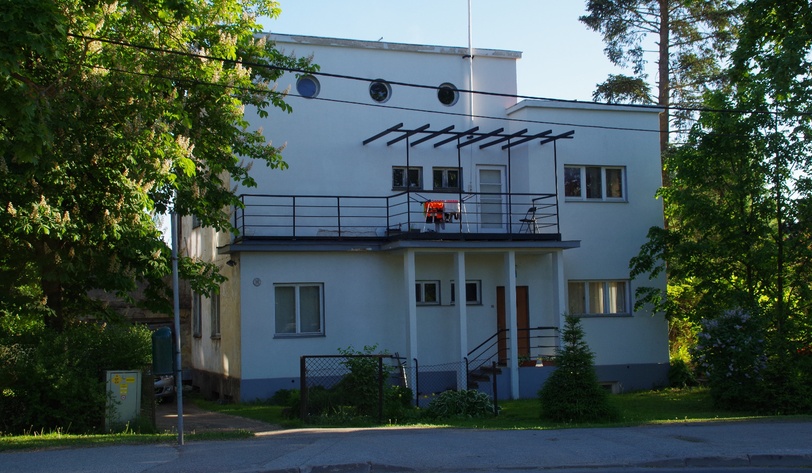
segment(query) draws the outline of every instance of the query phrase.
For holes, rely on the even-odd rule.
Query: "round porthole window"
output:
[[[376,80],[371,83],[369,89],[369,93],[371,98],[375,101],[380,103],[384,103],[390,98],[391,94],[391,87],[386,81],[380,80]]]
[[[306,75],[301,77],[297,80],[296,87],[298,94],[303,97],[308,98],[313,98],[317,97],[320,91],[320,85],[318,80],[314,76],[310,75]]]
[[[457,89],[453,84],[447,83],[442,83],[438,88],[437,96],[439,101],[444,105],[448,106],[452,106],[456,104],[459,98],[459,93]]]

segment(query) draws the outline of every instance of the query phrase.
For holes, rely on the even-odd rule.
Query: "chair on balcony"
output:
[[[538,230],[536,214],[537,208],[535,207],[530,207],[526,213],[525,217],[520,219],[521,224],[520,228],[519,233],[523,233],[525,230],[529,233],[533,233],[534,234],[539,232]]]

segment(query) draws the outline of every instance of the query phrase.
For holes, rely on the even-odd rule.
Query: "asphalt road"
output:
[[[125,473],[204,472],[368,473],[383,472],[494,472],[508,470],[512,473],[557,469],[599,468],[605,470],[639,468],[678,469],[715,468],[719,471],[732,467],[742,471],[760,471],[767,468],[812,467],[812,421],[726,422],[616,428],[496,431],[480,430],[401,428],[267,431],[249,440],[189,442],[182,446],[172,444],[63,449],[0,454],[0,472],[121,472]]]

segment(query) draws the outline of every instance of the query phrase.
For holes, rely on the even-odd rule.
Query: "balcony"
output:
[[[557,194],[525,194],[402,192],[387,196],[247,195],[240,196],[244,207],[235,210],[234,225],[240,232],[233,243],[256,240],[264,241],[281,240],[371,240],[382,241],[405,240],[477,240],[560,241]]]

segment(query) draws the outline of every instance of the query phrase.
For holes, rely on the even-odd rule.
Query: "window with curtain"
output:
[[[570,315],[631,315],[631,309],[629,303],[629,285],[627,280],[611,280],[609,281],[568,281],[568,306]]]
[[[587,166],[565,166],[564,174],[565,198],[571,201],[581,200],[586,201],[626,201],[625,178],[625,167]]]
[[[323,284],[309,284],[278,284],[274,285],[275,303],[275,334],[285,336],[308,335],[324,335]]]

